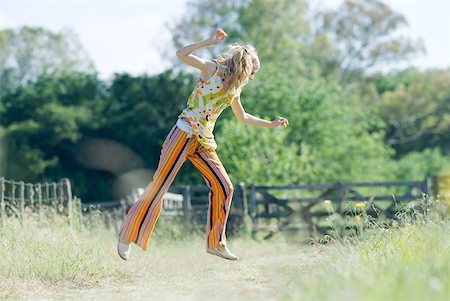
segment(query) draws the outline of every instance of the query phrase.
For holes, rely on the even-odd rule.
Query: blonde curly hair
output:
[[[259,69],[259,59],[255,48],[251,44],[244,44],[234,43],[227,46],[227,50],[224,57],[220,55],[216,60],[220,65],[226,67],[225,76],[224,89],[226,94],[230,93],[235,94],[239,92],[248,82],[250,78],[253,74],[254,64],[258,64]]]

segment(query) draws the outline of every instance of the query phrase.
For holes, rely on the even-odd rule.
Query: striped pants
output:
[[[135,243],[145,250],[147,249],[148,241],[162,208],[162,199],[187,157],[202,174],[207,184],[211,190],[209,194],[209,204],[206,229],[207,248],[212,248],[221,245],[226,246],[226,224],[230,209],[233,190],[232,184],[223,166],[214,150],[207,150],[201,146],[195,136],[189,138],[187,133],[181,130],[175,124],[163,144],[159,164],[151,182],[147,186],[143,193],[129,211],[120,229],[119,237],[124,242]]]

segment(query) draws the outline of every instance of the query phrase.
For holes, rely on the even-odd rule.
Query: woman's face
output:
[[[258,58],[256,57],[255,56],[252,60],[253,65],[252,72],[249,77],[250,80],[253,80],[255,76],[255,74],[259,71],[260,67],[260,63]]]

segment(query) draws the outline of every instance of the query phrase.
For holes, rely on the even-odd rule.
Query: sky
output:
[[[165,52],[171,36],[166,24],[181,18],[186,10],[187,0],[26,0],[0,0],[0,29],[9,28],[17,28],[25,25],[32,26],[40,26],[53,31],[58,31],[64,28],[70,28],[78,35],[81,42],[92,59],[101,77],[107,78],[116,72],[126,72],[137,75],[143,73],[154,74],[162,71],[170,66],[170,62],[162,58],[161,54]],[[409,23],[408,27],[398,32],[413,39],[422,39],[428,53],[406,63],[423,69],[428,68],[441,68],[450,67],[450,0],[385,0],[384,2],[396,11],[404,15]],[[337,7],[343,0],[322,0],[323,4],[330,7]]]

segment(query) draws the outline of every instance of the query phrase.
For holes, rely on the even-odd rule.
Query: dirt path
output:
[[[173,245],[176,249],[169,247],[156,249],[145,253],[135,249],[132,257],[129,262],[124,262],[125,269],[140,269],[139,275],[130,281],[123,283],[109,284],[101,288],[71,290],[58,294],[53,294],[50,298],[60,300],[205,300],[261,300],[263,295],[265,300],[278,300],[287,289],[295,283],[297,276],[313,268],[320,256],[315,248],[283,245],[278,246],[273,244],[268,245],[252,243],[247,245],[241,244],[233,249],[241,256],[241,260],[233,263],[208,254],[200,247],[187,247],[183,251],[180,245]]]

